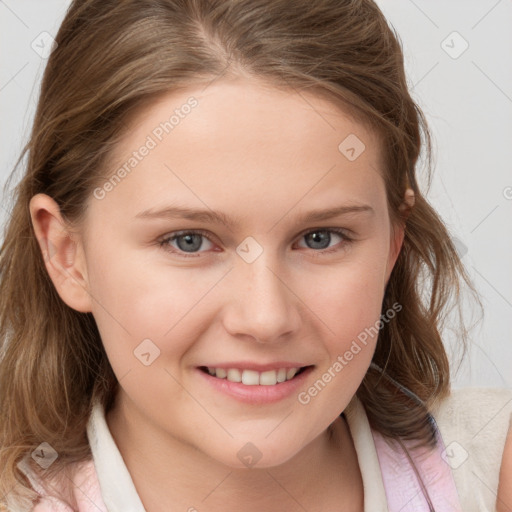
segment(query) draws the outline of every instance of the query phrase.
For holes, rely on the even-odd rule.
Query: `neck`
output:
[[[174,437],[134,415],[126,407],[122,400],[117,400],[112,410],[107,413],[107,422],[143,504],[147,512],[159,512],[168,511],[171,504],[173,509],[194,512],[206,509],[210,512],[227,512],[243,510],[247,512],[294,510],[334,510],[342,504],[344,510],[362,511],[362,481],[352,440],[344,418],[339,417],[321,434],[285,463],[269,468],[233,468],[220,463],[195,447]]]

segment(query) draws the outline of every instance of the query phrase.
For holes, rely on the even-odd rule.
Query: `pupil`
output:
[[[314,248],[318,248],[322,249],[328,247],[330,242],[330,235],[328,232],[324,231],[317,231],[319,232],[314,232],[307,236],[312,239],[313,239],[313,243],[320,243],[321,247],[312,247]]]
[[[185,251],[192,252],[200,248],[201,246],[201,235],[195,234],[189,234],[187,235],[183,235],[177,238],[178,245],[180,249]],[[186,240],[186,245],[182,246],[180,242],[182,240]]]

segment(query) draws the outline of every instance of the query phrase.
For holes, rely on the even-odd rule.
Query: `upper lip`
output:
[[[253,362],[235,361],[235,362],[201,365],[208,368],[222,368],[226,370],[230,369],[251,370],[261,372],[273,370],[277,370],[281,368],[289,369],[290,368],[301,368],[307,366],[311,366],[299,362],[279,361],[266,364],[257,364]]]

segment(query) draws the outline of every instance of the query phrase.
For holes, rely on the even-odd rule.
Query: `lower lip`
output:
[[[309,366],[297,376],[290,380],[274,385],[249,385],[228,381],[226,378],[222,379],[212,376],[198,368],[196,369],[209,385],[213,386],[217,390],[241,402],[248,404],[265,404],[278,402],[297,393],[300,387],[304,385],[305,380],[314,368],[314,366]]]

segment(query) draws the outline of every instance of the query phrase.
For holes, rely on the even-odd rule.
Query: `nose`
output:
[[[300,301],[291,288],[289,274],[283,271],[281,266],[277,265],[264,251],[254,262],[248,263],[242,260],[237,262],[229,277],[229,302],[225,307],[223,321],[225,329],[234,337],[251,339],[260,343],[269,343],[282,341],[298,331],[301,321],[301,315],[298,309]]]

